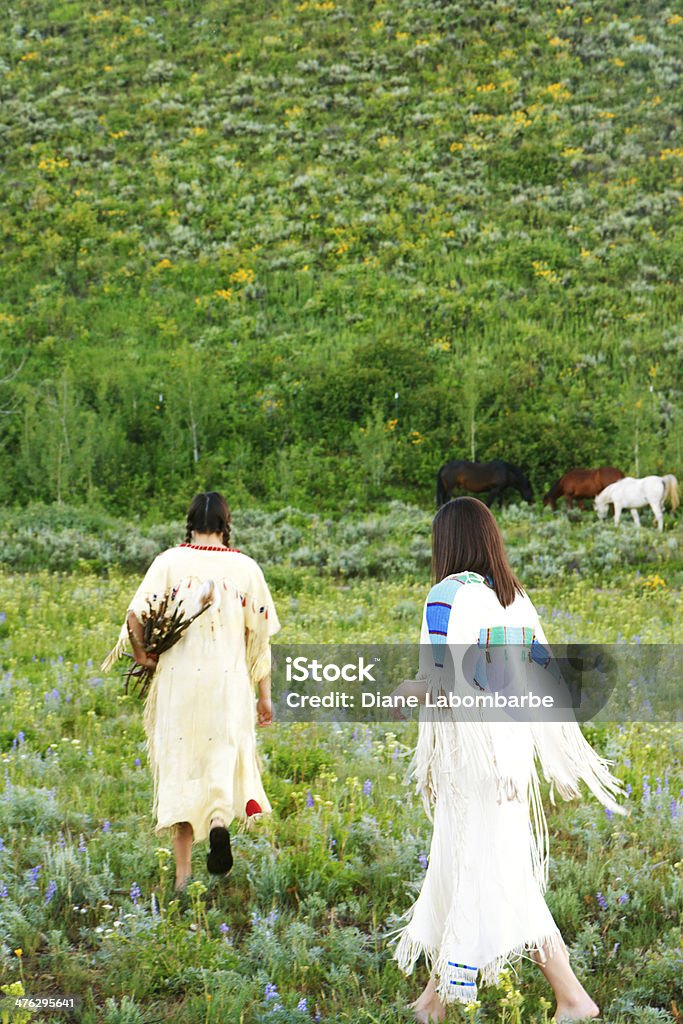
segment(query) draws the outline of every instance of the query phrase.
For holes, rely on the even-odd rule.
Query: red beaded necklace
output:
[[[240,554],[240,549],[223,547],[224,546],[210,546],[198,545],[184,542],[179,545],[181,547],[191,548],[196,550],[215,551],[235,552]]]

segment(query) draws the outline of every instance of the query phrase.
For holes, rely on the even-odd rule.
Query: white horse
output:
[[[618,525],[621,512],[624,508],[630,509],[635,525],[641,526],[637,508],[649,504],[655,517],[659,530],[663,531],[663,513],[665,502],[670,499],[672,512],[678,507],[679,501],[678,481],[674,475],[670,474],[662,477],[652,475],[642,478],[626,477],[607,486],[596,496],[594,504],[598,517],[602,519],[607,515],[609,503],[614,504],[614,524]]]

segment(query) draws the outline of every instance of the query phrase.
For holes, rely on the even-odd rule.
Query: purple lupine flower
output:
[[[371,779],[366,779],[363,786],[363,795],[368,796],[371,794],[373,786]]]
[[[297,1009],[301,1012],[307,1012],[308,1010],[307,1001],[306,997],[302,997],[299,1001],[297,1005]]]
[[[4,846],[4,842],[0,836],[0,851],[1,851],[5,848]]]
[[[38,878],[39,873],[41,869],[41,865],[39,864],[30,869],[30,873],[32,882],[37,884]]]
[[[223,935],[227,935],[230,931],[230,927],[227,923],[223,922],[220,926],[220,930]]]
[[[64,848],[66,844],[66,842],[63,834],[61,830],[59,830],[58,833],[58,844],[60,848]]]
[[[3,611],[4,612],[0,612],[0,624],[5,622],[7,617],[5,612]]]
[[[656,789],[656,795],[660,795],[662,792],[662,781],[660,777],[656,777],[657,786]]]
[[[626,903],[629,899],[629,897],[627,893],[623,894],[619,896],[619,901],[622,905]]]
[[[79,841],[78,850],[80,852],[85,852],[86,848],[86,842],[83,834],[81,833],[79,837]]]
[[[426,870],[428,863],[428,859],[427,855],[423,851],[418,857],[418,861],[422,867]]]
[[[25,735],[23,731],[21,729],[17,734],[17,736],[18,744],[23,745],[25,741]]]
[[[606,899],[602,893],[598,892],[596,897],[599,905],[602,910],[608,910],[608,904]]]
[[[0,880],[0,899],[8,898],[8,890],[6,885],[4,881]]]
[[[643,775],[642,792],[642,798],[644,802],[649,802],[651,793],[651,788],[649,784],[649,775]]]
[[[102,825],[102,832],[106,833],[110,831],[111,829],[111,825],[109,820],[105,819]]]
[[[627,796],[631,795],[633,791],[632,785],[628,782],[625,787],[625,792]]]
[[[676,800],[672,799],[670,802],[670,816],[672,820],[678,817],[678,805]]]
[[[268,982],[265,987],[264,994],[265,1001],[268,1001],[277,998],[279,994],[277,988],[276,984]]]
[[[134,765],[135,767],[139,767],[141,764],[140,758],[138,757],[136,757],[134,761]]]
[[[612,819],[614,815],[612,810],[609,808],[605,807],[605,814],[608,820]]]
[[[315,802],[312,793],[308,788],[306,796],[306,806],[309,808],[314,808]]]
[[[55,880],[50,880],[48,887],[45,894],[44,902],[46,905],[50,903],[52,899],[57,888]]]
[[[135,881],[131,886],[129,895],[133,903],[137,906],[141,892],[138,884]]]

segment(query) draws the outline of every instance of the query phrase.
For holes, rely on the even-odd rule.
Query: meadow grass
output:
[[[0,864],[1,984],[21,982],[30,994],[78,993],[84,1000],[77,1019],[87,1024],[137,1022],[368,1022],[411,1021],[407,1005],[427,978],[422,967],[408,980],[396,969],[386,937],[415,897],[424,873],[431,832],[420,801],[403,787],[406,768],[416,737],[416,724],[276,724],[259,734],[265,782],[275,813],[253,833],[234,836],[235,866],[228,879],[211,879],[205,871],[203,846],[195,847],[193,887],[179,900],[172,894],[171,840],[154,835],[140,704],[122,693],[119,676],[103,677],[97,665],[113,641],[138,577],[124,572],[18,573],[6,568],[0,576],[1,726]],[[683,1004],[680,938],[682,839],[681,725],[640,724],[585,727],[591,742],[616,761],[616,773],[628,784],[628,818],[613,818],[591,799],[547,809],[551,834],[549,905],[569,945],[577,972],[598,1001],[609,1024],[676,1020],[676,1005]],[[408,641],[416,639],[427,581],[333,577],[304,567],[272,586],[286,641]],[[680,592],[666,584],[662,566],[648,576],[616,579],[564,578],[530,588],[550,641],[570,638],[675,642],[682,609]],[[451,1013],[449,1019],[534,1024],[549,1020],[549,989],[535,966],[525,962],[497,988],[480,989],[480,1006]],[[587,542],[579,524],[575,540]]]

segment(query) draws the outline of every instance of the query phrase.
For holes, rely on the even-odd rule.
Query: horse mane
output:
[[[558,496],[560,491],[560,487],[563,477],[560,477],[555,483],[547,492],[544,496],[544,500],[553,500]]]
[[[528,479],[521,469],[513,464],[509,463],[505,463],[505,464],[519,482],[531,489],[530,481]]]
[[[599,492],[595,497],[596,502],[600,497],[604,501],[611,502],[612,493],[612,489],[618,484],[622,483],[622,480],[618,480],[608,485]]]

